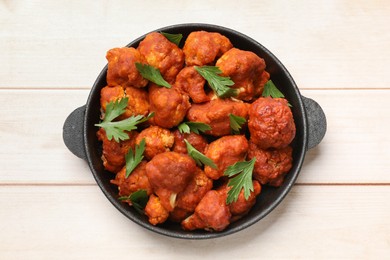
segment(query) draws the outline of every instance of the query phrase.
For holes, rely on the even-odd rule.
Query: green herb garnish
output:
[[[178,130],[182,133],[187,133],[188,135],[191,131],[197,134],[199,134],[199,132],[203,132],[204,133],[206,131],[211,130],[211,127],[207,124],[199,122],[183,122],[178,126]]]
[[[235,83],[229,78],[231,77],[227,77],[219,76],[222,72],[218,67],[214,66],[203,66],[201,67],[195,66],[196,71],[205,79],[218,97],[224,98],[238,95],[235,89],[230,88],[231,85],[232,87]]]
[[[136,62],[135,65],[137,69],[143,77],[151,81],[160,86],[166,87],[167,88],[171,88],[171,86],[162,76],[159,70],[156,68],[148,64],[144,64]]]
[[[102,122],[94,125],[105,129],[106,135],[108,140],[112,140],[113,137],[116,142],[129,139],[128,134],[124,131],[131,131],[137,129],[137,124],[144,122],[153,117],[154,113],[152,113],[145,117],[142,115],[132,116],[123,120],[119,121],[111,121],[124,113],[128,102],[128,98],[126,97],[119,100],[111,101],[107,104],[104,118]]]
[[[144,214],[144,209],[148,201],[148,198],[147,191],[143,189],[141,189],[134,192],[128,196],[125,196],[119,197],[119,200],[124,201],[131,201],[132,205],[138,213],[143,214]]]
[[[125,157],[126,161],[126,177],[127,179],[132,172],[138,165],[142,160],[144,158],[143,153],[145,149],[145,139],[142,139],[142,140],[139,145],[136,145],[135,149],[135,153],[134,153],[132,148],[131,147]]]
[[[263,97],[267,97],[271,96],[273,98],[283,98],[285,97],[281,91],[276,87],[272,80],[268,80],[265,84],[264,87],[264,91],[263,89],[262,95]]]
[[[126,97],[124,98],[118,99],[114,101],[110,101],[106,106],[106,109],[104,117],[103,122],[110,122],[116,118],[124,113],[128,104],[128,98]]]
[[[194,148],[185,138],[184,140],[186,144],[186,147],[189,155],[194,159],[198,166],[206,165],[209,166],[214,169],[217,169],[217,165],[213,162],[213,160],[207,157]]]
[[[230,177],[234,177],[229,180],[227,185],[232,188],[228,192],[228,196],[226,201],[227,205],[233,202],[236,202],[242,189],[244,189],[244,196],[246,200],[250,197],[250,193],[254,191],[252,180],[252,175],[256,159],[254,158],[249,161],[244,161],[235,163],[235,164],[230,166],[225,170],[224,175]]]
[[[243,117],[237,116],[233,114],[229,114],[230,123],[230,127],[231,129],[233,134],[240,134],[240,131],[242,127],[242,125],[246,123],[246,119]]]
[[[169,41],[177,45],[178,47],[180,43],[180,42],[183,37],[183,35],[181,34],[173,34],[162,32],[161,33],[162,35],[166,37]]]
[[[284,94],[278,89],[272,81],[273,80],[268,80],[264,86],[264,89],[262,95],[264,97],[269,97],[269,96],[273,98],[285,98]],[[292,107],[292,106],[288,101],[288,106]]]

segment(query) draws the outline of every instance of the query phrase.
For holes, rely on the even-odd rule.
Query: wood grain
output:
[[[387,70],[390,66],[390,49],[387,45],[390,41],[390,2],[385,0],[365,1],[350,1],[327,0],[315,1],[305,0],[295,4],[288,0],[278,1],[241,1],[239,9],[236,2],[223,0],[213,1],[142,1],[115,1],[111,3],[103,0],[91,1],[69,1],[64,5],[48,0],[0,1],[0,79],[0,87],[40,88],[83,87],[92,85],[97,75],[106,63],[105,54],[108,49],[125,45],[134,39],[150,31],[169,25],[188,22],[198,22],[218,24],[240,31],[255,39],[269,49],[284,63],[300,87],[307,88],[389,88],[390,79],[387,75]]]
[[[387,173],[390,166],[390,161],[385,158],[390,158],[390,139],[386,125],[390,122],[390,114],[386,109],[388,101],[390,97],[390,91],[386,90],[336,90],[332,91],[328,90],[317,91],[313,90],[303,90],[302,94],[312,98],[318,102],[322,107],[327,117],[327,131],[323,141],[315,148],[309,151],[305,160],[299,182],[312,183],[320,182],[327,183],[360,183],[364,182],[369,183],[390,183],[390,179]]]
[[[389,121],[390,79],[388,71],[390,64],[390,2],[385,0],[358,0],[280,1],[220,0],[213,1],[167,0],[146,1],[120,0],[51,1],[47,0],[0,0],[0,232],[0,259],[181,259],[388,259],[390,244],[390,148]],[[304,96],[314,99],[322,106],[327,117],[328,129],[325,137],[319,146],[308,151],[297,183],[282,203],[267,217],[246,230],[223,238],[204,241],[179,240],[165,237],[149,232],[133,223],[118,212],[103,195],[92,176],[87,163],[69,152],[62,141],[62,130],[65,119],[74,109],[85,104],[91,87],[100,71],[106,63],[105,54],[108,49],[125,45],[134,39],[150,31],[169,25],[189,22],[211,23],[229,27],[252,37],[274,53],[289,70]]]
[[[355,259],[370,259],[373,255],[386,257],[390,244],[390,228],[387,217],[390,213],[390,187],[294,187],[283,203],[277,207],[275,211],[262,220],[241,232],[218,239],[197,241],[174,239],[152,233],[144,229],[127,219],[112,206],[97,187],[0,187],[0,205],[8,209],[0,211],[0,259],[23,259],[27,254],[29,259],[104,259],[125,255],[140,259],[197,259],[201,257],[205,259],[240,259],[244,256],[248,259],[268,258],[277,259],[293,259],[297,258],[314,259],[344,258]]]
[[[74,109],[85,104],[88,96],[89,91],[77,90],[79,91],[59,90],[2,90],[0,93],[0,102],[7,105],[0,110],[0,145],[1,182],[16,183],[60,183],[65,182],[70,183],[92,183],[93,179],[86,163],[69,152],[64,144],[62,137],[62,131],[64,122],[66,118]]]

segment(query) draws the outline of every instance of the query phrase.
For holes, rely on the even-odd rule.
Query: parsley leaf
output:
[[[194,159],[198,166],[205,165],[209,166],[214,169],[217,169],[217,165],[213,162],[213,160],[207,157],[194,148],[186,139],[184,139],[187,149],[189,155]]]
[[[264,86],[264,89],[262,95],[263,97],[267,97],[271,96],[273,98],[285,98],[284,94],[278,89],[272,81],[273,80],[268,80]],[[292,106],[289,102],[288,105],[289,107],[293,107]]]
[[[227,77],[219,76],[222,72],[218,67],[214,66],[203,66],[201,67],[195,66],[196,71],[205,79],[218,97],[224,98],[238,95],[235,89],[230,88],[231,85],[232,87],[235,83],[229,78],[231,77]]]
[[[285,97],[282,92],[278,89],[272,81],[273,80],[268,80],[264,86],[264,89],[262,95],[264,97],[272,96],[270,97],[274,98],[283,98]]]
[[[183,35],[181,34],[173,34],[162,32],[161,33],[162,35],[166,37],[169,41],[177,45],[178,47],[180,43],[180,42],[183,37]]]
[[[138,213],[143,214],[144,214],[144,209],[148,201],[148,198],[147,191],[143,189],[141,189],[134,192],[128,196],[125,196],[119,197],[119,200],[123,201],[130,200],[132,204],[132,205]]]
[[[171,88],[171,86],[162,76],[159,70],[148,64],[144,64],[137,62],[136,61],[135,65],[137,69],[143,77],[151,81],[160,86],[166,87],[167,88]]]
[[[199,132],[203,132],[204,133],[206,131],[211,130],[211,127],[207,124],[199,122],[183,122],[178,126],[178,130],[182,133],[186,133],[189,134],[190,132],[191,131],[197,134],[199,134]]]
[[[237,116],[233,114],[229,114],[230,123],[230,127],[231,129],[233,134],[240,134],[240,131],[242,127],[242,125],[246,123],[246,119],[243,117]]]
[[[121,142],[119,141],[124,140],[130,139],[129,138],[128,134],[124,131],[129,131],[136,130],[137,128],[137,124],[143,123],[155,115],[152,113],[145,117],[142,115],[132,116],[126,119],[120,121],[110,122],[103,122],[99,124],[95,124],[95,126],[97,126],[101,127],[105,129],[108,140],[112,140],[113,137],[116,142]]]
[[[233,178],[229,179],[228,186],[232,187],[228,192],[228,196],[226,201],[227,205],[233,202],[236,202],[242,189],[244,189],[244,196],[246,200],[250,197],[250,192],[254,191],[252,180],[252,175],[256,159],[254,158],[249,161],[244,161],[238,162],[230,166],[225,170],[224,175],[230,177],[234,176]]]
[[[152,113],[145,117],[142,115],[132,116],[123,120],[119,121],[111,121],[119,116],[124,113],[128,102],[128,98],[126,97],[119,100],[111,101],[107,104],[104,118],[102,122],[94,125],[105,129],[106,135],[108,140],[112,140],[113,137],[116,142],[129,139],[128,134],[124,131],[131,131],[137,129],[136,125],[146,121],[155,115]]]
[[[143,153],[145,149],[145,139],[142,139],[142,140],[139,145],[136,145],[135,149],[135,153],[134,153],[132,148],[131,147],[125,157],[126,161],[126,177],[127,179],[132,172],[138,165],[142,160],[144,158]]]
[[[126,97],[124,98],[118,99],[114,101],[109,102],[106,107],[105,115],[103,121],[104,122],[110,122],[116,118],[117,117],[124,113],[128,103],[128,98]]]

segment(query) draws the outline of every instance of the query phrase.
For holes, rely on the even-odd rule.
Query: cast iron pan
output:
[[[324,137],[326,130],[326,119],[323,111],[319,105],[314,101],[301,95],[292,77],[279,60],[268,50],[256,41],[245,35],[231,29],[209,24],[182,24],[165,27],[155,31],[175,34],[179,33],[183,34],[182,44],[190,32],[201,30],[220,33],[229,38],[234,46],[240,49],[249,50],[266,60],[267,69],[274,83],[284,94],[291,105],[296,127],[296,136],[292,143],[293,149],[293,167],[287,175],[282,186],[277,188],[264,186],[257,202],[248,215],[236,222],[231,224],[223,232],[194,231],[190,232],[181,230],[180,225],[167,222],[162,225],[154,226],[149,223],[146,217],[137,213],[133,208],[118,200],[118,191],[115,185],[110,184],[110,179],[114,178],[113,174],[105,171],[101,159],[101,145],[96,136],[98,128],[93,125],[100,121],[100,91],[106,84],[107,65],[104,67],[93,86],[86,104],[74,110],[65,121],[63,129],[63,139],[70,151],[87,162],[97,183],[107,198],[117,209],[134,222],[154,232],[172,237],[190,239],[204,239],[220,237],[245,229],[260,220],[272,211],[284,198],[290,190],[296,180],[304,160],[306,151],[316,146]],[[145,36],[145,34],[126,46],[136,47]]]

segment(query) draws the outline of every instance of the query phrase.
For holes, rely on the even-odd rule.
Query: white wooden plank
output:
[[[390,92],[383,90],[368,91],[360,90],[328,91],[330,90],[319,91],[303,90],[302,94],[312,98],[318,102],[324,110],[327,117],[327,132],[323,141],[320,145],[309,151],[302,169],[301,175],[298,181],[308,183],[357,183],[361,182],[372,183],[380,183],[384,182],[389,183],[389,177],[388,170],[390,167],[390,137],[388,133],[390,118],[390,114],[387,109],[390,96]]]
[[[83,183],[94,183],[88,167],[86,163],[69,152],[64,144],[62,137],[62,130],[65,119],[74,109],[85,104],[90,91],[82,90],[77,91],[71,90],[64,90],[58,91],[54,90],[36,90],[32,91],[14,90],[4,90],[0,92],[0,103],[3,104],[0,114],[0,148],[1,182],[18,183],[34,182],[35,183],[55,183],[62,182]]]
[[[0,87],[86,87],[92,85],[97,75],[106,62],[104,56],[109,48],[123,46],[144,33],[169,25],[188,22],[198,22],[219,24],[242,32],[257,40],[273,52],[287,67],[301,88],[389,88],[390,79],[387,75],[387,69],[390,65],[390,31],[387,26],[390,22],[390,2],[385,0],[365,1],[347,1],[327,0],[315,1],[305,0],[295,4],[288,0],[276,1],[255,1],[243,0],[238,7],[236,1],[219,0],[215,1],[198,0],[168,1],[113,1],[95,0],[62,2],[45,0],[0,1]]]
[[[133,259],[257,259],[384,259],[388,256],[390,244],[390,186],[296,186],[287,197],[285,201],[277,207],[275,211],[259,222],[241,232],[218,239],[198,241],[173,239],[149,232],[138,226],[126,218],[111,205],[96,186],[74,187],[64,186],[30,187],[0,186],[0,204],[2,208],[0,212],[0,259],[7,259],[48,259],[121,259],[129,256]]]
[[[69,152],[62,141],[62,126],[69,113],[86,102],[89,90],[1,90],[0,95],[0,103],[4,105],[0,111],[0,164],[2,168],[0,178],[0,183],[79,183],[90,184],[95,183],[86,163]],[[299,183],[390,183],[390,178],[388,171],[390,164],[390,138],[388,134],[390,115],[386,109],[390,95],[390,90],[361,90],[357,91],[347,90],[303,90],[302,94],[317,100],[324,110],[327,117],[328,129],[323,142],[317,147],[308,152],[298,180]],[[16,105],[6,105],[11,102]]]

